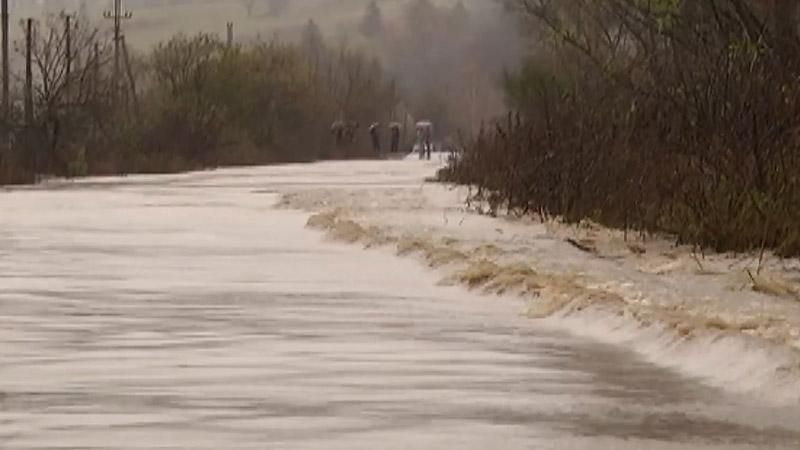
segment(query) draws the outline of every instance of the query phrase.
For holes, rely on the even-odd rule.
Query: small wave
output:
[[[742,317],[728,316],[712,311],[698,311],[680,304],[658,304],[624,283],[612,282],[599,283],[577,273],[540,270],[534,261],[509,260],[507,252],[492,243],[462,241],[451,236],[437,238],[435,233],[414,233],[384,225],[368,225],[369,219],[355,217],[355,212],[346,208],[336,208],[311,215],[307,223],[308,227],[324,231],[330,239],[369,247],[390,247],[397,255],[417,257],[429,266],[441,270],[441,284],[458,285],[488,294],[521,296],[529,301],[528,315],[568,329],[577,334],[626,346],[635,350],[654,363],[674,368],[726,390],[756,395],[773,403],[800,404],[800,352],[791,347],[791,326],[768,316]],[[794,295],[775,286],[784,286],[765,275],[760,284],[785,297]]]
[[[708,384],[729,391],[753,396],[773,404],[796,405],[800,402],[800,360],[797,353],[786,347],[772,345],[766,341],[743,334],[722,330],[699,332],[688,336],[663,323],[649,323],[645,325],[625,314],[615,314],[607,310],[592,308],[577,314],[561,311],[544,320],[556,326],[569,329],[573,334],[631,348],[651,362],[699,378]]]

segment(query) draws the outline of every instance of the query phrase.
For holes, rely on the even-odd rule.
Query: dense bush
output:
[[[614,0],[571,0],[554,3],[542,0],[510,0],[534,36],[551,44],[535,53],[524,68],[507,76],[504,85],[514,114],[483,131],[458,160],[440,173],[443,179],[476,185],[480,196],[515,212],[560,215],[569,223],[588,218],[613,227],[674,234],[680,242],[702,245],[721,251],[742,251],[765,247],[784,255],[800,255],[800,99],[800,76],[794,5],[776,2],[773,10],[745,0],[714,0],[709,2]]]
[[[114,83],[112,45],[87,27],[78,26],[72,37],[72,53],[66,54],[62,22],[56,16],[38,26],[34,48],[34,104],[30,124],[25,122],[21,104],[2,125],[11,138],[0,152],[0,183],[30,182],[40,175],[69,176],[137,172],[166,172],[232,165],[304,161],[326,158],[364,157],[371,154],[364,137],[351,144],[334,148],[330,131],[331,121],[342,118],[368,124],[392,110],[397,103],[394,85],[377,61],[360,52],[346,47],[330,48],[316,35],[313,42],[293,44],[276,40],[229,47],[214,35],[178,36],[156,46],[148,54],[130,55],[124,47],[118,81]]]

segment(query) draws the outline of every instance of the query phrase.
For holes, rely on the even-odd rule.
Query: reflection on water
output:
[[[320,242],[318,236],[303,229],[304,216],[267,209],[274,196],[251,193],[287,181],[270,177],[267,168],[167,178],[168,183],[153,177],[87,184],[54,190],[30,189],[0,193],[0,443],[3,449],[56,448],[88,449],[177,448],[194,449],[353,448],[682,448],[800,448],[800,411],[753,405],[644,362],[629,352],[543,329],[516,315],[520,305],[474,297],[457,290],[434,286],[435,278],[410,261]]]

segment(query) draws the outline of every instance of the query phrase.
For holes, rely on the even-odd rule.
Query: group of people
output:
[[[360,128],[360,124],[355,121],[336,120],[331,126],[331,130],[336,146],[351,145],[355,142],[357,133]],[[420,155],[420,159],[431,159],[433,127],[431,122],[427,121],[421,121],[416,123],[416,144],[413,149],[418,149]],[[388,122],[387,127],[389,134],[389,153],[396,153],[400,151],[400,143],[402,131],[402,124],[395,122]],[[368,127],[368,131],[373,150],[377,154],[382,154],[382,124],[379,122],[374,122]]]
[[[395,153],[399,152],[399,148],[400,142],[402,125],[397,122],[390,122],[388,125],[390,146],[389,153]],[[373,150],[378,154],[382,153],[381,138],[381,125],[379,122],[375,122],[369,126],[369,132]]]
[[[416,123],[416,139],[419,150],[419,155],[420,159],[425,159],[430,160],[433,145],[432,143],[433,127],[431,122],[427,121],[421,121]]]
[[[360,127],[359,123],[354,121],[350,121],[336,120],[331,126],[331,132],[334,136],[334,140],[337,146],[353,144],[357,131]]]
[[[359,123],[355,121],[350,121],[336,120],[330,128],[337,146],[350,145],[355,142],[356,135],[360,127]],[[388,123],[389,137],[389,144],[390,152],[394,153],[399,152],[402,124],[395,122]],[[368,130],[373,149],[376,153],[380,154],[382,150],[381,141],[381,125],[378,121],[369,126]]]

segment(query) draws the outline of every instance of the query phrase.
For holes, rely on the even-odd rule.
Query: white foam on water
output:
[[[0,222],[2,342],[1,387],[7,448],[76,447],[152,448],[152,443],[177,448],[581,448],[635,449],[796,448],[800,407],[776,407],[722,394],[675,372],[689,374],[732,391],[754,394],[766,401],[796,399],[790,344],[797,304],[758,293],[724,291],[721,277],[657,270],[661,276],[637,268],[660,266],[649,257],[607,259],[580,251],[560,240],[547,225],[482,217],[464,210],[462,190],[422,183],[439,163],[407,161],[348,162],[235,169],[175,176],[84,180],[73,190],[70,182],[51,182],[46,188],[3,195]],[[343,243],[322,243],[320,234],[301,229],[307,223]],[[273,206],[306,210],[310,213],[274,211]],[[643,359],[677,370],[662,370]]]
[[[800,405],[800,360],[796,351],[789,348],[767,343],[760,339],[730,332],[704,332],[690,338],[677,335],[673,329],[657,324],[642,326],[628,317],[620,316],[598,309],[568,314],[561,312],[541,321],[545,323],[567,329],[573,334],[631,348],[652,363],[668,367],[730,392],[753,396],[775,405]]]
[[[736,393],[752,395],[772,404],[800,405],[800,302],[751,289],[731,288],[731,278],[742,277],[730,269],[732,258],[716,254],[697,264],[685,249],[672,249],[668,243],[657,241],[639,244],[648,251],[634,253],[612,232],[593,225],[587,226],[591,244],[599,247],[598,255],[586,254],[561,240],[566,227],[518,220],[510,221],[468,213],[464,208],[465,189],[421,184],[441,163],[413,160],[419,157],[414,153],[405,161],[384,164],[362,163],[356,169],[391,187],[363,188],[345,185],[332,189],[286,191],[281,206],[324,213],[313,217],[310,224],[339,240],[368,247],[383,246],[402,256],[414,256],[438,271],[445,282],[454,282],[493,294],[518,295],[530,299],[535,316],[576,334],[631,348],[652,362],[701,379],[706,383]]]

